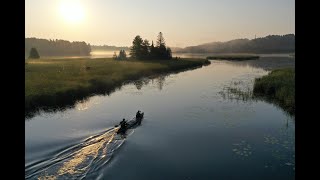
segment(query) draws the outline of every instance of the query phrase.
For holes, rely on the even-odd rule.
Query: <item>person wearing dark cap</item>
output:
[[[136,114],[136,119],[139,119],[141,116],[140,110],[138,110],[138,112]]]
[[[121,127],[119,128],[123,131],[121,132],[125,132],[127,125],[127,123],[124,118],[123,119],[120,123]]]

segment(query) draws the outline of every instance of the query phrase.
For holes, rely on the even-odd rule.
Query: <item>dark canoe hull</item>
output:
[[[141,124],[141,122],[144,116],[144,113],[141,113],[142,117],[141,115],[141,118],[136,118],[136,117],[131,120],[127,122],[127,126],[126,129],[121,128],[117,131],[118,135],[120,133],[125,133],[127,129],[129,129]]]

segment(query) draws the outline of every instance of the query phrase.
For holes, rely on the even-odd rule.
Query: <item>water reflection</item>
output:
[[[295,58],[289,57],[260,57],[260,59],[256,60],[238,61],[219,60],[214,60],[217,61],[221,61],[232,66],[247,67],[262,69],[268,71],[275,69],[281,68],[294,67],[295,67]]]
[[[149,78],[142,78],[138,80],[136,80],[132,83],[136,86],[137,90],[141,90],[143,86],[145,86],[149,85],[150,81],[153,83],[153,79]]]
[[[106,179],[181,179],[187,176],[197,179],[235,179],[270,179],[294,179],[295,161],[294,137],[295,125],[291,118],[270,104],[250,98],[252,94],[246,95],[252,87],[254,78],[268,73],[264,69],[256,68],[249,66],[242,66],[232,62],[213,61],[211,65],[191,72],[187,72],[175,75],[142,79],[137,82],[127,82],[128,86],[123,86],[121,91],[116,92],[110,96],[96,96],[75,106],[87,110],[81,111],[75,109],[48,117],[44,115],[35,117],[32,121],[26,122],[26,177],[42,176],[63,178]],[[107,141],[111,136],[106,134],[105,129],[111,127],[123,118],[131,117],[137,110],[137,106],[149,114],[143,126],[135,130],[133,136],[129,137],[122,150],[110,160],[103,158],[108,157],[112,142],[105,148]],[[58,157],[62,161],[52,164],[54,157]],[[60,151],[69,152],[67,156],[59,156]],[[82,146],[73,146],[83,142],[93,142]],[[93,140],[82,141],[88,137]],[[99,139],[95,134],[103,135]],[[47,171],[43,169],[39,167],[48,167]],[[142,169],[145,173],[137,173]],[[33,166],[34,161],[39,164]],[[69,157],[64,159],[60,157]]]
[[[137,80],[139,81],[135,81],[133,84],[135,85],[138,90],[142,90],[141,89],[143,85],[143,81],[141,80]]]
[[[89,108],[88,102],[90,101],[90,97],[96,95],[105,95],[109,96],[114,92],[119,91],[121,90],[123,86],[132,84],[135,85],[136,89],[140,91],[141,89],[142,91],[143,86],[148,86],[150,82],[153,84],[155,84],[157,88],[161,91],[165,85],[165,81],[169,74],[161,74],[163,75],[159,75],[147,78],[142,78],[137,80],[124,82],[123,84],[110,90],[106,91],[100,90],[102,91],[97,92],[94,94],[88,95],[79,100],[72,99],[68,100],[66,98],[65,102],[66,103],[62,106],[42,107],[38,109],[28,111],[25,111],[25,120],[28,120],[37,115],[39,115],[43,113],[53,113],[66,111],[66,110],[75,108],[81,111],[87,110]],[[142,92],[136,93],[140,95],[141,95]]]
[[[143,86],[147,86],[151,81],[151,84],[155,84],[157,88],[161,91],[163,88],[163,87],[165,84],[166,77],[168,77],[168,75],[161,75],[156,77],[150,78],[143,78],[139,80],[134,81],[133,83],[135,86],[137,90],[141,90]]]
[[[156,78],[156,80],[158,87],[159,90],[162,90],[165,82],[165,77],[163,76],[159,76],[161,77]]]
[[[151,82],[156,84],[157,88],[161,91],[165,85],[165,81],[168,74],[163,74],[156,77],[148,78],[144,78],[134,81],[130,81],[126,82],[119,86],[114,88],[107,91],[102,89],[94,94],[88,95],[80,99],[76,98],[64,98],[62,103],[63,105],[58,107],[56,106],[42,107],[39,109],[35,109],[25,110],[25,120],[29,119],[44,112],[52,112],[52,113],[60,111],[64,111],[71,108],[75,108],[77,104],[85,101],[93,95],[109,95],[114,92],[121,90],[122,86],[128,84],[134,84],[137,90],[142,90],[143,86],[147,85]],[[231,66],[252,68],[255,72],[250,75],[252,76],[256,74],[261,74],[261,72],[283,67],[294,67],[295,58],[289,57],[262,57],[258,60],[238,61],[228,61],[224,60],[220,62],[227,64]],[[241,101],[240,100],[244,101],[248,101],[250,99],[250,95],[248,96],[249,91],[245,91],[245,93],[241,93],[244,91],[238,91],[238,89],[228,87],[219,94],[224,97],[224,101],[226,99]],[[218,62],[221,60],[214,60],[214,62]],[[178,71],[176,74],[183,71]],[[199,57],[196,54],[195,57]],[[141,94],[142,92],[136,93]],[[84,110],[84,108],[80,108]]]
[[[88,101],[81,101],[76,105],[78,110],[81,111],[87,110],[89,108],[88,105]]]

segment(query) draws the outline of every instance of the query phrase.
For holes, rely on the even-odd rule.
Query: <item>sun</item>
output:
[[[69,23],[79,23],[83,21],[84,17],[85,14],[84,9],[80,1],[78,0],[63,0],[60,2],[59,11],[59,12],[63,19]]]

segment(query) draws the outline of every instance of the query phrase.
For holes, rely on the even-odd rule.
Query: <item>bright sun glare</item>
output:
[[[61,0],[59,8],[60,14],[64,20],[65,20],[69,23],[80,23],[84,18],[84,9],[82,5],[79,0]]]

